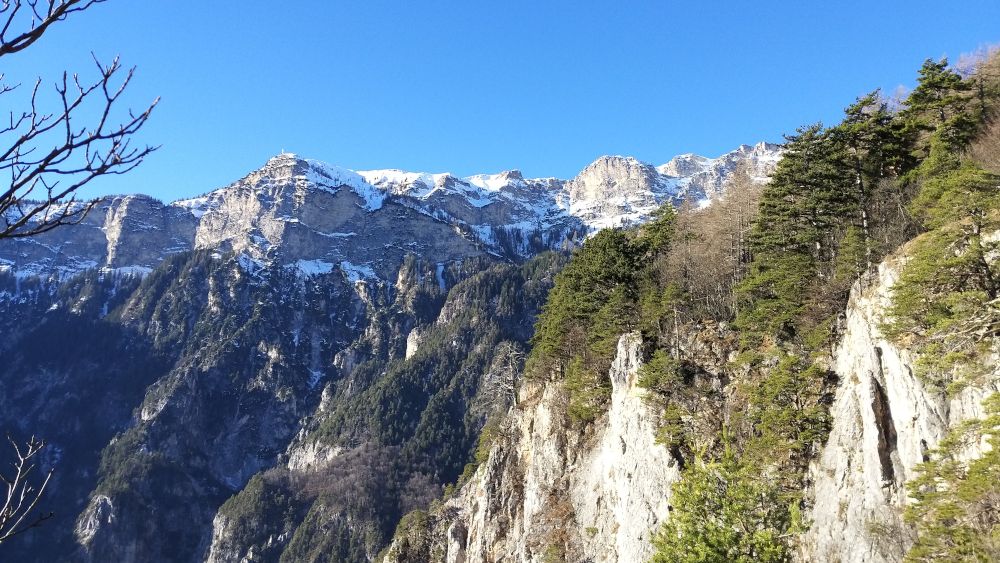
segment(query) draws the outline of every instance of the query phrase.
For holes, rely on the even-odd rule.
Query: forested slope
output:
[[[1000,195],[997,156],[1000,139],[1000,57],[983,57],[961,74],[945,61],[927,60],[919,71],[917,87],[899,104],[874,91],[852,103],[836,126],[808,125],[789,136],[776,171],[762,190],[735,190],[707,211],[662,208],[653,220],[636,229],[602,231],[585,243],[558,277],[536,327],[519,400],[501,431],[483,437],[481,467],[457,494],[404,522],[387,561],[452,560],[633,560],[640,552],[594,552],[594,544],[613,545],[617,526],[588,525],[585,493],[571,488],[592,466],[588,452],[598,452],[609,429],[623,423],[616,399],[622,372],[624,334],[637,335],[643,362],[630,393],[640,395],[657,416],[656,440],[680,473],[650,478],[670,504],[669,516],[652,512],[653,561],[899,560],[996,560],[999,517],[994,500],[1000,492],[996,451],[998,377]],[[849,487],[824,498],[824,474],[846,476],[820,460],[840,446],[875,456],[875,507],[849,508]],[[840,536],[817,539],[816,518],[838,523]],[[630,485],[636,498],[648,498],[650,485],[637,475]],[[906,425],[902,417],[910,413],[935,420]],[[530,448],[548,439],[552,444],[535,453]],[[637,464],[664,463],[651,454]],[[531,524],[545,530],[541,537],[528,533]],[[861,463],[852,470],[860,476],[871,470]]]

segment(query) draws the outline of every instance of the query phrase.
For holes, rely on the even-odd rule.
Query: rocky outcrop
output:
[[[677,179],[662,175],[652,166],[630,157],[614,156],[603,156],[588,166],[567,184],[568,201],[570,213],[599,228],[632,224],[637,222],[664,203],[673,199],[679,191]]]
[[[880,562],[901,560],[913,537],[900,517],[907,502],[905,483],[914,476],[915,467],[926,458],[928,449],[934,448],[950,429],[965,420],[983,416],[982,400],[1000,387],[1000,371],[985,380],[992,382],[983,387],[969,387],[951,397],[923,383],[915,374],[915,359],[911,352],[887,339],[880,329],[893,286],[904,263],[904,257],[884,261],[872,279],[863,280],[854,288],[845,316],[842,337],[834,353],[833,366],[841,381],[831,412],[833,424],[828,442],[811,468],[813,509],[808,516],[812,523],[802,542],[801,559],[808,561]],[[968,455],[980,455],[978,443],[971,448]]]
[[[63,279],[89,269],[118,270],[127,273],[146,273],[157,266],[168,256],[193,249],[197,220],[188,212],[175,206],[166,205],[152,198],[138,195],[108,197],[100,200],[86,217],[78,224],[57,229],[29,238],[4,240],[0,248],[0,272],[7,270],[14,272],[21,278],[35,276]]]
[[[640,363],[640,338],[634,333],[621,337],[610,374],[613,391],[608,413],[594,423],[592,432],[572,424],[566,412],[566,396],[559,383],[527,381],[522,387],[518,404],[512,409],[487,459],[457,493],[432,514],[422,533],[427,549],[419,554],[412,553],[413,539],[401,534],[388,552],[386,562],[420,561],[422,557],[451,562],[538,561],[557,554],[569,561],[643,561],[652,554],[651,536],[668,514],[669,489],[679,476],[679,467],[664,447],[654,442],[659,415],[648,407],[635,380]]]
[[[722,195],[727,181],[736,170],[742,167],[752,180],[765,183],[773,172],[781,155],[781,146],[774,144],[761,142],[754,145],[742,145],[735,150],[713,159],[691,154],[680,155],[656,168],[660,173],[677,179],[679,188],[685,199],[702,202],[710,201]]]

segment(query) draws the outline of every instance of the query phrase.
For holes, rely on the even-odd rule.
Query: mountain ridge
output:
[[[643,221],[661,204],[689,200],[704,205],[723,194],[723,184],[743,162],[757,182],[767,178],[781,154],[780,146],[764,143],[744,145],[715,159],[683,154],[658,167],[627,156],[602,156],[571,179],[526,178],[517,170],[464,177],[389,169],[356,171],[283,152],[237,181],[197,197],[164,202],[143,194],[105,196],[82,224],[0,247],[0,269],[22,278],[35,276],[65,278],[89,269],[144,275],[172,253],[198,249],[244,253],[247,259],[260,263],[305,264],[302,273],[328,272],[345,263],[370,269],[378,279],[391,280],[404,253],[413,252],[440,264],[476,254],[489,254],[518,261],[544,250],[575,247],[586,236],[602,228],[633,225]],[[397,248],[381,267],[364,257],[389,248]],[[350,278],[357,268],[340,268]]]

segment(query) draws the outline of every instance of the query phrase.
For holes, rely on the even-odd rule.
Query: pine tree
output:
[[[927,58],[919,71],[918,85],[906,100],[905,114],[916,120],[918,126],[930,130],[944,124],[951,118],[963,111],[966,101],[969,87],[958,73],[951,69],[946,58],[936,61]]]
[[[786,151],[761,199],[758,218],[751,234],[752,261],[749,274],[737,288],[738,298],[741,304],[737,324],[748,337],[767,335],[790,339],[796,332],[795,321],[802,314],[809,299],[809,288],[829,277],[845,217],[856,217],[859,205],[857,195],[850,182],[849,166],[840,145],[834,136],[817,124],[799,129],[796,135],[787,137]]]
[[[651,561],[655,563],[685,563],[725,561],[742,562],[783,562],[791,560],[791,553],[783,538],[795,525],[794,513],[783,500],[771,476],[761,473],[760,467],[743,461],[727,447],[721,459],[714,462],[697,461],[684,472],[684,478],[673,486],[671,502],[671,516],[654,540],[656,551]]]
[[[559,275],[536,325],[531,364],[544,370],[563,363],[581,350],[576,349],[581,342],[570,342],[576,334],[586,334],[594,329],[592,322],[597,314],[606,304],[615,292],[622,292],[617,297],[631,301],[635,296],[634,279],[639,267],[640,254],[628,233],[614,229],[605,229],[588,240]]]
[[[996,499],[1000,497],[1000,394],[994,394],[985,401],[986,419],[966,422],[951,432],[930,455],[928,460],[917,467],[917,476],[907,485],[914,502],[905,510],[906,521],[916,526],[917,541],[905,559],[912,562],[935,561],[997,561],[1000,557],[1000,515]],[[970,461],[964,454],[968,444],[982,443],[985,439],[990,447],[981,457]]]
[[[851,226],[857,229],[863,251],[864,259],[862,270],[869,268],[877,257],[873,242],[873,209],[880,204],[874,200],[878,195],[878,188],[885,179],[896,176],[909,167],[910,163],[908,156],[909,142],[896,125],[885,101],[881,99],[878,90],[857,99],[855,103],[846,108],[844,120],[829,132],[836,146],[835,150],[841,152],[842,163],[847,166],[853,184],[852,189],[857,213]]]
[[[901,115],[909,133],[918,136],[923,136],[923,142],[917,143],[916,157],[923,158],[928,156],[930,148],[928,140],[931,133],[935,134],[939,141],[945,142],[950,150],[957,151],[967,146],[981,126],[982,118],[969,103],[972,99],[972,85],[962,79],[961,75],[949,67],[947,59],[935,62],[929,58],[920,70],[917,86],[905,102],[906,108]]]
[[[765,458],[760,463],[781,462],[798,471],[785,476],[788,491],[797,491],[801,486],[796,477],[806,468],[814,447],[824,441],[831,423],[825,400],[827,371],[795,354],[777,351],[772,356],[775,364],[767,369],[759,381],[750,386],[750,419],[756,432],[754,449],[765,452]]]
[[[640,299],[640,280],[650,257],[665,251],[669,243],[673,213],[668,207],[657,216],[649,227],[638,238],[634,233],[616,229],[604,229],[587,241],[573,256],[569,263],[559,274],[535,326],[532,351],[526,366],[526,375],[536,377],[554,374],[562,378],[570,397],[569,413],[575,420],[586,423],[596,418],[604,408],[610,395],[610,383],[607,375],[619,336],[626,331],[645,325],[640,315],[640,305],[646,308],[647,300]]]
[[[832,210],[825,209],[821,202],[821,197],[830,183],[832,171],[827,160],[828,152],[830,148],[821,125],[817,124],[798,129],[796,135],[787,137],[786,151],[762,197],[760,205],[760,215],[752,236],[753,253],[783,251],[821,254],[825,231]]]

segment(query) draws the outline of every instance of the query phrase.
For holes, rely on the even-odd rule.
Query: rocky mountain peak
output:
[[[645,173],[655,170],[652,165],[642,162],[635,158],[630,156],[612,155],[604,155],[599,157],[580,172],[577,177],[599,174],[616,175],[614,174]]]
[[[613,156],[602,156],[593,162],[567,184],[570,213],[599,228],[629,224],[641,221],[657,207],[677,195],[676,182],[660,174],[653,166],[631,157]]]
[[[631,157],[615,156],[602,156],[589,165],[570,182],[570,193],[571,201],[585,200],[601,197],[612,197],[653,190],[659,178],[659,174],[653,166]]]
[[[282,151],[274,156],[270,157],[265,166],[270,165],[273,163],[276,164],[287,162],[295,162],[300,160],[296,153]]]
[[[523,173],[519,170],[515,169],[502,172],[499,175],[499,177],[510,182],[524,181]]]
[[[570,180],[525,178],[518,169],[461,178],[448,173],[408,172],[394,169],[355,171],[282,152],[236,182],[206,194],[165,205],[147,196],[108,196],[82,225],[50,232],[32,241],[8,241],[0,247],[0,269],[29,275],[66,277],[93,267],[147,272],[172,253],[201,249],[239,252],[256,261],[289,265],[304,264],[303,272],[329,271],[346,262],[351,273],[361,266],[383,279],[391,279],[403,255],[409,253],[442,263],[481,252],[521,260],[545,249],[570,247],[600,228],[639,223],[663,203],[687,198],[710,199],[720,194],[727,178],[744,161],[758,180],[766,179],[781,153],[777,145],[761,143],[741,147],[714,160],[692,154],[680,155],[659,168],[627,156],[601,156]]]
[[[288,177],[298,173],[302,173],[309,167],[307,161],[299,157],[293,153],[285,153],[283,152],[269,158],[264,165],[260,168],[251,172],[247,177],[269,175],[283,177]]]
[[[663,174],[676,177],[689,176],[702,171],[712,162],[712,159],[692,153],[679,155],[659,167],[658,171]]]

